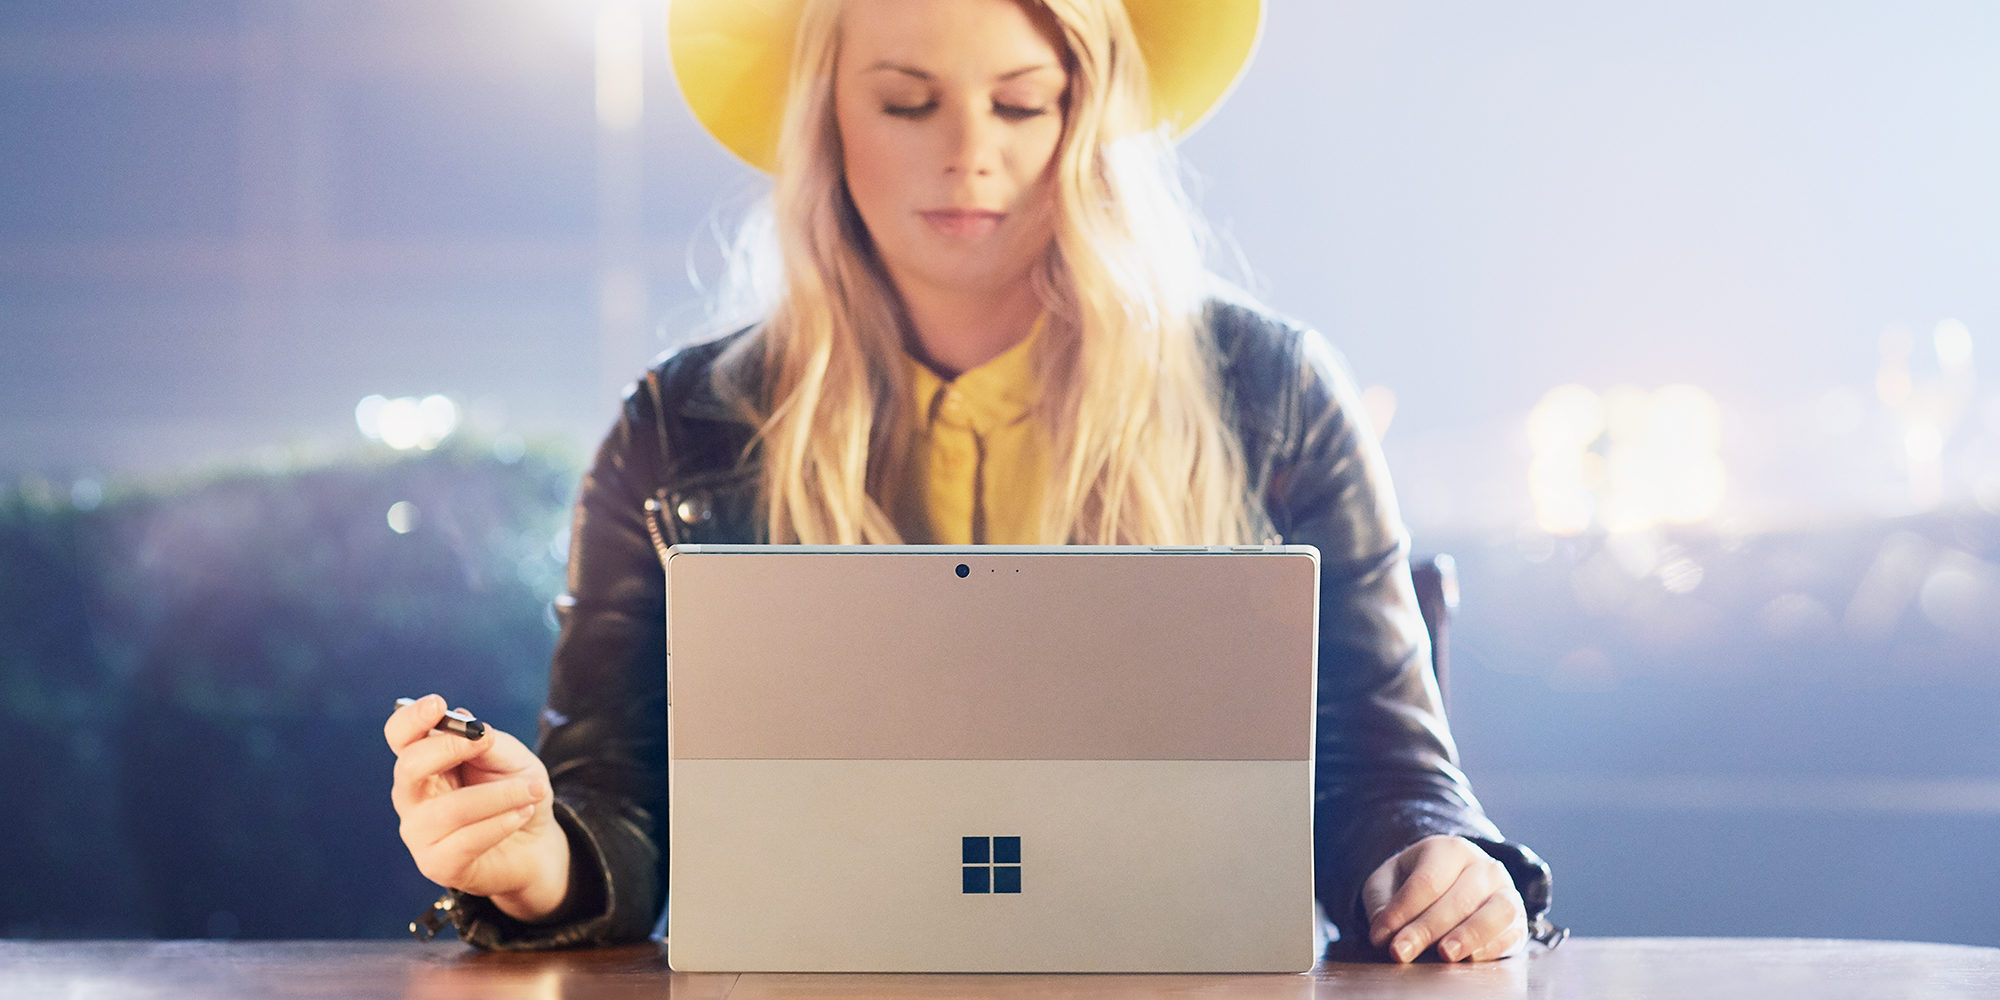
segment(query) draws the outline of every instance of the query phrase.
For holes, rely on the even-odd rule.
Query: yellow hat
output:
[[[774,171],[795,35],[804,0],[669,0],[668,39],[675,76],[697,120],[731,152],[762,171]],[[1262,0],[1123,0],[1149,73],[1156,119],[1182,136],[1200,124],[1230,90],[1249,61],[1261,28]]]

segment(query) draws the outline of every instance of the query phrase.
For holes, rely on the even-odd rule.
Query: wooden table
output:
[[[1114,997],[1275,998],[1470,1000],[1477,998],[1757,998],[1761,1000],[1869,998],[2000,997],[2000,949],[1938,944],[1812,940],[1574,938],[1557,950],[1483,965],[1326,963],[1310,975],[1188,976],[1018,976],[679,974],[667,970],[663,948],[649,946],[544,954],[480,954],[459,945],[388,942],[0,942],[0,998],[111,998],[392,997],[408,1000],[579,1000],[632,997],[707,1000],[807,1000],[811,998],[1110,998]]]

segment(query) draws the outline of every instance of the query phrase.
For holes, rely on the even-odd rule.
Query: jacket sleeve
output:
[[[536,750],[550,772],[558,821],[569,838],[572,859],[571,890],[561,910],[542,923],[525,924],[508,917],[484,898],[454,893],[453,918],[464,941],[486,949],[529,950],[642,940],[652,934],[665,900],[666,788],[667,763],[664,580],[645,504],[658,477],[657,378],[640,382],[582,482],[573,517],[566,595],[557,601],[560,628]]]
[[[1347,369],[1323,338],[1309,331],[1294,331],[1275,424],[1265,490],[1267,510],[1285,542],[1315,545],[1322,557],[1314,818],[1316,897],[1349,948],[1367,942],[1367,921],[1360,904],[1360,885],[1380,863],[1427,835],[1446,834],[1469,838],[1506,866],[1527,907],[1531,935],[1546,938],[1550,877],[1547,867],[1528,847],[1506,841],[1484,814],[1461,771],[1430,663],[1430,646],[1410,578],[1408,534],[1400,518],[1382,455]]]

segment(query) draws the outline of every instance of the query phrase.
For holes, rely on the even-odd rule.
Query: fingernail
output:
[[[1392,949],[1395,959],[1401,962],[1408,962],[1413,956],[1415,950],[1414,945],[1408,938],[1397,939]]]
[[[1439,946],[1440,955],[1447,961],[1455,962],[1459,959],[1461,950],[1459,943],[1454,940],[1448,940]]]

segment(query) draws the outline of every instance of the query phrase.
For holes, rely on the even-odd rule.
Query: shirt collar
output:
[[[927,430],[937,423],[983,433],[1024,420],[1039,401],[1041,388],[1036,377],[1034,352],[1046,319],[1045,315],[1036,320],[1027,337],[989,361],[947,382],[906,352],[905,363],[919,427]]]

